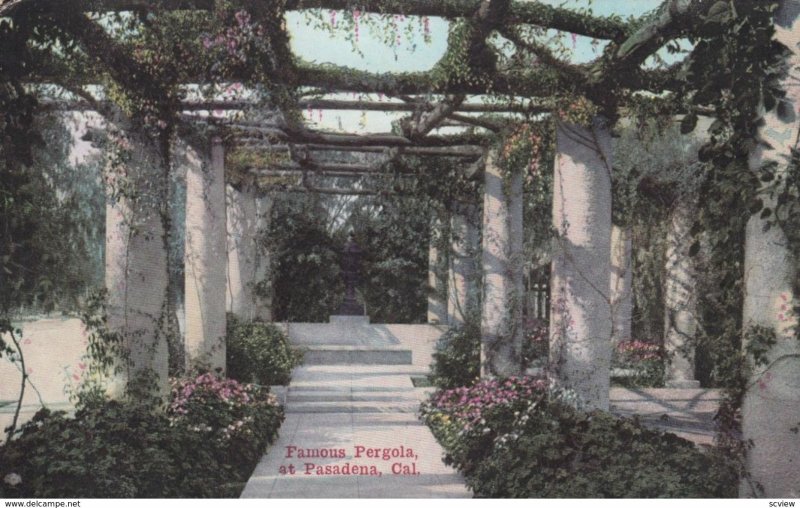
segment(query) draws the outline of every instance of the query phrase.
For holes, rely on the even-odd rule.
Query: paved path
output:
[[[712,445],[716,431],[713,419],[719,407],[722,397],[719,390],[700,388],[694,389],[672,388],[642,388],[636,389],[614,387],[610,393],[610,409],[612,413],[627,417],[638,415],[642,422],[649,427],[672,433],[701,445]]]
[[[411,375],[425,373],[420,368],[409,365],[315,365],[298,368],[286,396],[287,417],[281,428],[280,437],[258,465],[242,494],[244,498],[408,498],[471,497],[461,476],[442,462],[443,451],[427,427],[417,419],[416,410],[425,392],[412,386]],[[367,468],[366,474],[338,474],[354,466]],[[317,466],[331,466],[330,470],[317,474]],[[342,455],[335,457],[318,457],[331,454]],[[294,466],[294,475],[289,472],[289,466]],[[307,457],[299,457],[301,448]]]

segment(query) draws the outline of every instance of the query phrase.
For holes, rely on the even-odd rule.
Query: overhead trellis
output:
[[[183,133],[201,126],[223,127],[236,139],[237,150],[283,150],[291,155],[272,170],[325,172],[325,165],[312,159],[308,146],[328,146],[343,151],[381,150],[389,162],[403,156],[404,150],[426,148],[430,156],[462,157],[470,163],[478,159],[475,153],[491,142],[493,133],[503,132],[510,123],[553,112],[563,112],[586,98],[594,111],[614,119],[622,107],[640,102],[642,94],[679,92],[678,97],[686,96],[685,71],[691,67],[694,55],[669,68],[653,69],[643,67],[645,60],[676,39],[713,33],[735,8],[730,2],[665,0],[658,9],[638,19],[594,15],[591,11],[556,7],[535,1],[501,0],[266,0],[171,0],[157,3],[143,0],[9,0],[0,5],[0,16],[30,32],[31,56],[18,83],[55,83],[79,99],[47,103],[47,107],[98,111],[108,118],[128,117],[127,125],[140,125],[162,142],[176,130]],[[450,23],[447,50],[429,71],[378,73],[327,64],[319,65],[302,61],[291,53],[284,18],[287,11],[326,10],[375,15],[380,23],[397,15],[447,18]],[[407,112],[394,132],[362,135],[310,130],[304,123],[301,113],[304,109]],[[575,64],[536,37],[548,29],[608,42],[601,55],[589,63]],[[212,95],[208,100],[189,98],[189,89],[211,92],[214,84],[240,82],[259,95],[255,100],[221,101]],[[215,119],[195,112],[219,110],[256,113],[256,120]],[[331,98],[341,93],[380,94],[390,100]],[[513,44],[513,55],[503,54],[493,41],[499,37]],[[436,133],[440,127],[460,127],[465,133],[448,136]],[[380,168],[364,169],[335,167],[338,172],[371,173]],[[100,100],[86,85],[102,85],[106,95]],[[63,49],[46,51],[41,41],[48,38]],[[452,146],[466,146],[469,153],[452,154]],[[124,25],[128,31],[108,29],[116,23]],[[272,113],[281,110],[278,123]]]

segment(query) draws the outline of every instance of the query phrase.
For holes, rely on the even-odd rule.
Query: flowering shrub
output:
[[[41,411],[21,429],[16,438],[0,448],[0,497],[98,497],[109,498],[132,497],[237,497],[249,475],[268,444],[274,440],[284,415],[273,396],[261,388],[204,374],[193,379],[173,381],[173,398],[166,409],[141,404],[106,401],[82,406],[72,418],[61,412]]]
[[[274,440],[283,417],[283,413],[274,395],[267,390],[251,384],[242,384],[234,380],[221,378],[211,373],[204,373],[194,378],[172,381],[172,398],[167,413],[173,426],[181,426],[190,431],[198,432],[215,442],[226,461],[233,462],[240,461],[245,470],[257,460],[266,445]],[[242,470],[244,475],[250,471]]]
[[[430,426],[434,434],[445,447],[448,453],[445,459],[448,464],[453,464],[466,474],[490,451],[496,435],[503,433],[515,414],[544,397],[547,386],[545,379],[529,377],[512,377],[507,379],[487,379],[481,380],[471,387],[460,387],[436,392],[422,405],[421,412],[423,420]]]
[[[646,429],[636,420],[622,419],[600,411],[583,412],[563,402],[563,396],[549,389],[545,380],[531,377],[480,380],[475,385],[436,392],[422,407],[422,416],[446,451],[445,461],[464,473],[468,485],[478,497],[735,497],[738,479],[735,466],[716,451],[701,452],[691,443],[676,436]]]
[[[665,379],[665,358],[661,347],[656,344],[633,340],[620,342],[617,346],[612,361],[612,367],[632,371],[632,375],[614,379],[614,381],[626,386],[647,387],[663,386]]]
[[[524,329],[522,354],[523,358],[523,365],[528,365],[537,360],[547,360],[549,349],[549,332],[548,323],[542,319],[532,318],[525,318],[523,322]]]

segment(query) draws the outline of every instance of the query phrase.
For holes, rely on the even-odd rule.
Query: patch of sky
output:
[[[286,14],[287,27],[291,36],[291,47],[295,55],[304,60],[319,64],[327,63],[376,72],[400,72],[423,71],[432,68],[445,52],[447,42],[448,22],[441,18],[425,18],[417,16],[391,17],[382,20],[380,16],[369,14],[359,14],[354,17],[352,12],[334,11],[297,12],[292,11]]]

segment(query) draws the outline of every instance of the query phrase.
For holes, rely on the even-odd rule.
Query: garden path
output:
[[[470,497],[461,475],[442,463],[443,451],[427,427],[414,414],[426,392],[412,386],[411,375],[423,375],[426,371],[412,365],[378,365],[311,365],[298,368],[285,395],[287,415],[278,440],[259,463],[241,495],[245,498],[408,498]],[[346,467],[365,466],[373,475],[338,474]],[[301,458],[301,448],[304,455],[330,455],[329,450],[340,451],[337,457]],[[380,450],[375,457],[368,449]],[[318,470],[316,466],[332,468]]]
[[[403,498],[470,497],[462,476],[442,463],[443,450],[426,426],[415,416],[419,405],[430,389],[413,387],[412,377],[427,375],[433,346],[444,329],[429,325],[372,325],[366,316],[332,316],[330,324],[293,323],[286,325],[290,341],[306,350],[304,365],[294,370],[290,386],[281,394],[287,413],[279,438],[257,466],[241,496],[248,498],[378,498]],[[347,474],[346,465],[366,468],[366,474]],[[302,457],[300,449],[307,455],[330,455],[329,450],[335,450],[336,457]],[[317,475],[317,468],[306,464],[323,467]],[[378,449],[377,455],[368,451]]]

